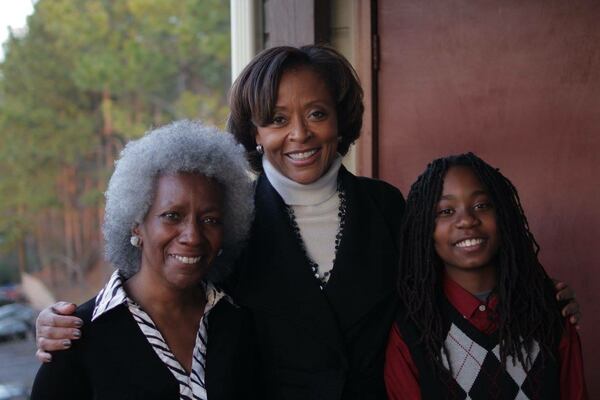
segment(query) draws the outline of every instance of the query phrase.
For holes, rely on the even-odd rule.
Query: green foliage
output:
[[[28,21],[27,34],[20,36],[11,36],[5,46],[5,59],[0,65],[0,226],[1,248],[11,250],[17,242],[33,232],[36,225],[42,223],[49,210],[63,210],[67,207],[102,207],[102,192],[117,152],[128,139],[139,137],[149,127],[182,117],[197,118],[223,126],[226,115],[226,95],[229,84],[229,2],[221,0],[38,0]],[[64,175],[67,170],[75,170],[75,177]],[[69,178],[74,189],[66,190]]]

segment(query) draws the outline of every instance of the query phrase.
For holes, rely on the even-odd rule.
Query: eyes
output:
[[[326,120],[329,114],[325,110],[319,109],[314,109],[309,111],[305,118],[309,122],[318,122]],[[287,125],[289,121],[290,117],[284,113],[279,112],[274,115],[270,123],[271,126],[278,127],[282,127]]]
[[[440,216],[450,216],[454,214],[455,210],[450,208],[444,208],[446,209],[439,210],[437,211],[437,215]]]
[[[280,126],[284,126],[287,121],[287,119],[283,116],[279,115],[276,115],[271,122],[271,125]]]
[[[436,213],[438,217],[448,217],[453,216],[456,212],[456,208],[452,206],[445,205],[441,202]],[[473,204],[471,208],[476,212],[484,212],[493,209],[493,205],[487,201],[479,202]]]
[[[310,118],[314,120],[318,120],[319,121],[324,119],[327,115],[324,111],[316,110],[310,114]]]
[[[174,224],[178,223],[185,218],[178,212],[174,211],[168,211],[163,213],[159,217],[163,220],[168,223]],[[216,216],[204,216],[198,221],[202,224],[207,225],[221,225],[222,221],[220,217]]]

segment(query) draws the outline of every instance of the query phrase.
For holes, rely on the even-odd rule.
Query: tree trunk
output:
[[[17,246],[18,264],[19,272],[21,276],[26,270],[27,261],[25,237],[22,237],[18,242]]]
[[[103,140],[105,167],[110,168],[114,161],[114,157],[112,149],[113,145],[113,137],[112,139],[114,128],[113,129],[112,106],[112,102],[110,89],[105,85],[102,95],[102,102],[101,109],[102,107],[103,126],[102,130]]]

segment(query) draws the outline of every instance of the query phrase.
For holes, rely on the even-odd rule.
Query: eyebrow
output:
[[[326,107],[326,101],[324,101],[319,99],[315,99],[306,103],[305,106],[308,107],[316,105],[318,105]],[[280,110],[284,110],[288,109],[284,106],[275,104],[274,108],[273,106],[273,111],[275,112]]]
[[[221,207],[216,206],[213,206],[203,209],[203,212],[213,212],[224,213],[224,209]]]
[[[473,197],[481,195],[489,195],[489,193],[487,191],[483,190],[475,190],[471,195],[471,197]],[[456,196],[452,195],[444,195],[440,197],[440,200],[451,200],[456,198]]]
[[[171,209],[176,209],[187,208],[186,206],[182,207],[182,205],[177,203],[177,202],[168,201],[162,204],[158,204],[156,205],[160,208]],[[224,207],[220,207],[217,203],[210,204],[212,203],[204,203],[207,205],[203,208],[203,212],[222,211],[223,211]]]

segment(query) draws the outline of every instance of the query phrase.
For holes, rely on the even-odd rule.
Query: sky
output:
[[[33,6],[34,0],[0,0],[0,41],[3,45],[7,39],[9,34],[8,28],[9,26],[15,29],[26,27],[26,19],[33,11]],[[4,59],[3,46],[0,50],[0,60]]]

